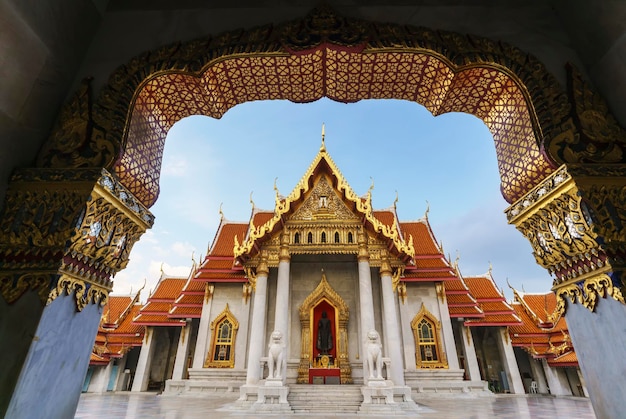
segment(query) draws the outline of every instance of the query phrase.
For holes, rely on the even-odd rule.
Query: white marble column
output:
[[[436,284],[437,298],[441,324],[444,349],[446,353],[449,369],[453,370],[457,370],[460,368],[452,329],[450,316],[445,294],[445,286],[443,282]]]
[[[358,258],[359,290],[360,314],[360,319],[362,346],[361,350],[363,361],[363,374],[364,384],[367,385],[369,377],[369,371],[367,363],[367,355],[368,332],[375,329],[374,312],[371,277],[371,273],[369,261],[369,252],[367,247],[366,234],[361,230],[358,235],[358,247],[359,245]]]
[[[277,283],[275,311],[274,324],[274,330],[281,331],[285,345],[285,360],[289,359],[289,310],[290,306],[289,302],[290,288],[290,271],[289,236],[286,231],[281,234]],[[287,362],[284,362],[283,369],[281,375],[284,384],[286,377],[286,370]]]
[[[263,355],[265,347],[264,337],[265,337],[267,290],[267,282],[269,271],[266,254],[262,254],[260,262],[256,270],[256,277],[253,308],[251,325],[250,340],[248,348],[248,361],[247,368],[246,385],[257,385],[261,377],[260,359]]]
[[[98,392],[102,393],[106,393],[107,392],[108,384],[110,380],[112,371],[113,369],[113,365],[115,361],[111,360],[110,360],[103,372]]]
[[[178,344],[172,377],[172,380],[180,380],[184,379],[186,364],[187,366],[187,357],[189,350],[189,344],[191,332],[192,324],[190,319],[181,329]]]
[[[481,377],[476,354],[476,349],[473,340],[471,329],[463,324],[463,322],[459,322],[460,332],[460,338],[462,342],[462,346],[465,362],[466,371],[471,381],[481,381]]]
[[[150,367],[155,348],[153,344],[155,339],[155,335],[156,331],[154,327],[146,327],[143,343],[141,349],[135,374],[131,391],[136,392],[146,391],[149,383]]]
[[[380,269],[383,307],[385,324],[384,336],[385,334],[388,348],[384,348],[386,353],[391,360],[390,371],[388,371],[388,378],[397,386],[405,386],[404,373],[404,366],[402,354],[402,342],[395,301],[396,301],[392,281],[392,272],[389,260],[384,258]]]
[[[534,381],[537,382],[537,392],[540,394],[549,394],[548,388],[546,384],[546,379],[545,375],[541,361],[538,360],[529,356],[529,361]]]
[[[525,394],[525,390],[523,384],[509,335],[506,327],[499,327],[496,333],[495,333],[504,368],[507,375],[508,383],[510,392],[514,394]]]
[[[553,368],[547,363],[546,359],[542,359],[542,363],[548,384],[549,389],[551,395],[558,396],[571,396],[572,392],[567,379],[565,372],[557,368]]]
[[[214,289],[214,285],[206,283],[205,288],[205,295],[199,324],[198,333],[192,366],[194,369],[199,368],[203,368],[205,360],[208,355],[208,348],[210,336],[211,311],[212,303],[212,296]]]
[[[235,363],[234,368],[238,370],[244,370],[246,361],[246,353],[248,346],[249,328],[250,310],[252,303],[251,287],[249,284],[245,284],[242,288],[242,298],[241,309],[239,317],[239,329],[236,340],[235,349]],[[246,286],[250,286],[249,295],[246,294]]]
[[[402,345],[403,349],[405,370],[416,371],[415,346],[415,342],[410,324],[412,320],[412,314],[410,311],[410,306],[405,302],[400,301],[399,307],[400,311],[401,326],[402,330],[401,334],[403,341]]]

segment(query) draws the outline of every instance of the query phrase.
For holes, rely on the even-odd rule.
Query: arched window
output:
[[[234,368],[235,350],[235,338],[238,327],[238,323],[230,311],[227,303],[225,308],[211,323],[211,329],[213,332],[212,341],[204,367]]]
[[[340,237],[339,232],[335,232],[334,237],[334,242],[336,243],[340,243]]]
[[[353,236],[352,232],[349,232],[348,235],[348,243],[353,243]]]
[[[307,242],[310,244],[314,243],[313,242],[313,236],[312,232],[310,232],[308,233]]]
[[[422,305],[420,311],[414,318],[410,324],[414,334],[416,349],[416,366],[418,369],[423,368],[448,368],[447,359],[441,343],[441,327],[440,322]]]
[[[326,234],[327,233],[323,232],[321,234],[321,243],[326,243]]]
[[[295,244],[299,244],[300,242],[300,236],[299,232],[296,232],[294,236],[294,242]]]

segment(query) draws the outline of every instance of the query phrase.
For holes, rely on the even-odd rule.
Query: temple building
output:
[[[529,306],[517,291],[514,296],[520,301],[510,305],[490,274],[463,278],[456,263],[446,258],[425,216],[417,221],[399,221],[395,207],[373,210],[371,190],[359,197],[350,187],[328,153],[323,140],[321,148],[303,177],[288,196],[281,196],[276,188],[275,208],[268,211],[254,207],[248,222],[229,222],[223,214],[214,239],[203,262],[193,264],[188,277],[171,277],[163,273],[156,287],[140,310],[133,304],[133,325],[145,328],[141,352],[132,371],[132,391],[158,390],[170,394],[198,394],[214,392],[240,392],[239,408],[260,410],[301,411],[315,403],[308,399],[322,396],[327,404],[317,404],[320,410],[341,405],[348,411],[390,411],[414,407],[413,399],[425,394],[446,393],[488,395],[492,392],[523,393],[532,391],[531,382],[545,382],[547,375],[559,376],[551,363],[531,365],[539,351],[550,351],[542,337],[565,334],[561,322],[556,330],[524,313]],[[527,328],[541,328],[542,339],[521,340]],[[531,380],[526,384],[518,366],[521,355],[524,374],[528,369]],[[555,298],[545,310],[554,310]],[[547,392],[547,385],[539,386],[539,392]]]

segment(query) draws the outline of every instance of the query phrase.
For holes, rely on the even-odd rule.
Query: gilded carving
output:
[[[411,322],[411,327],[413,331],[415,343],[416,367],[419,369],[423,368],[432,369],[448,369],[448,364],[446,354],[442,342],[442,335],[441,322],[422,304],[420,310],[415,316]]]
[[[9,187],[4,211],[0,226],[0,280],[4,299],[12,303],[28,289],[36,289],[43,303],[49,303],[63,293],[74,296],[78,310],[82,311],[86,304],[103,304],[112,286],[111,276],[127,265],[129,251],[132,246],[153,222],[153,216],[112,176],[102,169],[29,169],[16,172]]]
[[[625,302],[623,295],[619,287],[614,285],[613,281],[609,275],[605,274],[600,274],[589,278],[581,282],[567,285],[556,290],[557,304],[556,310],[550,318],[559,318],[566,313],[567,303],[576,304],[581,304],[592,312],[595,310],[600,299],[610,297],[619,302],[624,304]]]
[[[594,90],[590,84],[584,81],[581,73],[572,65],[568,63],[567,68],[568,91],[569,99],[573,105],[570,118],[564,123],[562,132],[547,143],[547,148],[552,155],[557,157],[560,161],[570,163],[626,163],[626,132],[617,122],[610,112],[604,99]]]
[[[205,368],[234,368],[235,358],[235,339],[239,326],[238,322],[230,310],[227,303],[224,310],[214,318],[210,325],[212,331],[212,342],[211,347],[208,353],[203,366]]]
[[[39,155],[37,163],[39,167],[73,168],[86,167],[103,167],[110,168],[119,151],[120,144],[107,138],[106,130],[95,121],[93,113],[93,96],[90,78],[83,80],[78,90],[71,100],[61,109],[61,114],[49,138]]]

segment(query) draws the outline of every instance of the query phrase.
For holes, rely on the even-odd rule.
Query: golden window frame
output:
[[[212,331],[211,345],[204,364],[204,368],[234,368],[235,358],[235,348],[236,336],[239,326],[238,322],[230,310],[227,302],[225,309],[211,322],[210,327]],[[227,320],[231,325],[231,335],[228,342],[219,342],[220,338],[219,334],[220,326]],[[215,360],[216,351],[228,350],[226,349],[230,346],[230,350],[228,359],[222,360]]]
[[[446,354],[441,340],[442,334],[441,327],[441,323],[432,313],[428,311],[422,302],[420,311],[416,315],[411,322],[411,326],[415,341],[415,347],[416,369],[448,369],[448,364]],[[432,332],[432,339],[422,344],[419,334],[420,325],[424,320],[428,323]],[[423,360],[421,354],[421,347],[424,346],[430,349],[434,345],[436,360]]]

